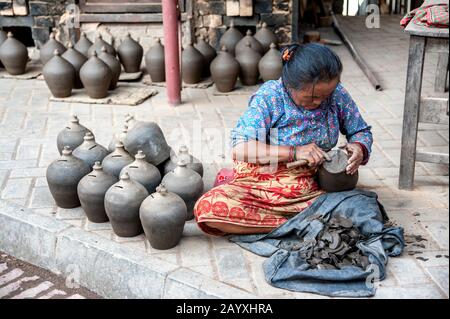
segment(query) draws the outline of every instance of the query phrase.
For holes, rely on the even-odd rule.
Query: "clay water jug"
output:
[[[182,52],[182,78],[185,83],[190,84],[195,84],[200,82],[203,72],[203,68],[207,66],[205,66],[205,60],[202,54],[190,43]]]
[[[83,88],[83,85],[81,81],[79,73],[81,68],[87,60],[87,58],[82,54],[73,48],[72,44],[68,42],[67,49],[62,55],[62,59],[63,58],[72,65],[75,70],[76,74],[75,75],[74,87],[75,89],[79,89]]]
[[[118,182],[118,178],[112,175],[105,173],[102,168],[100,162],[95,162],[92,171],[82,178],[78,184],[77,189],[78,196],[82,207],[89,221],[96,223],[103,223],[109,220],[105,210],[104,203],[105,195],[108,189],[114,184]]]
[[[74,149],[73,155],[79,158],[85,162],[91,169],[95,162],[100,162],[109,154],[108,150],[96,142],[94,137],[91,132],[87,132],[84,137],[84,141],[81,145]]]
[[[210,66],[211,75],[216,87],[219,92],[229,92],[233,90],[235,86],[240,71],[240,67],[238,62],[233,55],[228,52],[225,46],[223,46],[217,57],[213,60]]]
[[[129,175],[126,173],[120,177],[120,181],[110,187],[105,194],[105,210],[115,234],[121,237],[133,237],[142,233],[143,231],[139,215],[139,211],[141,204],[148,195],[149,195],[144,186],[130,179]]]
[[[41,63],[45,66],[45,65],[54,55],[54,51],[57,50],[61,56],[66,50],[65,46],[57,40],[56,40],[54,32],[50,32],[49,40],[40,48],[40,59]]]
[[[232,21],[229,28],[225,33],[224,33],[219,42],[221,47],[225,46],[226,47],[228,52],[234,56],[235,54],[235,48],[237,44],[243,37],[242,33],[239,30],[234,27],[234,23]]]
[[[201,162],[196,158],[189,153],[189,149],[186,145],[182,145],[179,149],[177,153],[176,153],[171,149],[170,159],[165,162],[164,169],[164,175],[174,170],[178,166],[177,163],[181,160],[187,163],[187,167],[197,172],[201,176],[203,176],[203,166]]]
[[[283,65],[281,54],[276,48],[276,46],[273,42],[270,46],[270,50],[263,56],[259,62],[258,67],[260,74],[264,81],[277,80],[281,77]]]
[[[82,31],[80,38],[74,47],[78,52],[82,54],[87,58],[89,57],[88,53],[89,49],[93,44],[87,37],[85,33],[83,32]]]
[[[109,90],[114,90],[117,86],[121,72],[122,68],[120,62],[117,60],[118,59],[107,52],[105,47],[102,47],[101,54],[98,56],[100,60],[102,60],[109,68],[112,74],[111,84],[110,82]]]
[[[7,34],[2,30],[0,30],[0,47],[7,38]],[[0,62],[0,68],[3,68],[4,67],[1,61]]]
[[[195,43],[195,48],[202,54],[205,60],[206,64],[203,68],[203,76],[207,78],[210,74],[210,69],[209,67],[211,63],[217,55],[216,51],[215,50],[209,43],[205,41],[205,36],[203,35],[201,36],[200,36],[196,44]]]
[[[181,239],[187,215],[187,208],[182,198],[174,193],[168,191],[164,185],[161,185],[156,188],[156,192],[147,197],[142,203],[140,209],[140,218],[146,237],[153,248],[161,250],[169,249],[175,247]]]
[[[140,150],[142,150],[146,157],[145,156],[146,161],[156,166],[168,159],[170,155],[170,148],[167,143],[160,127],[154,122],[137,121],[131,128],[129,128],[124,141],[124,145],[127,151],[134,155]]]
[[[56,49],[54,52],[54,57],[48,61],[43,68],[43,73],[44,79],[53,96],[59,98],[64,98],[70,96],[76,80],[76,71],[72,64],[63,58]]]
[[[271,43],[277,43],[277,39],[275,35],[272,30],[271,30],[267,27],[267,23],[263,22],[265,23],[262,23],[262,27],[255,33],[254,37],[262,46],[264,50],[264,52],[267,52],[270,48]]]
[[[145,187],[150,194],[156,191],[156,187],[161,183],[161,175],[158,169],[153,165],[145,161],[145,155],[140,149],[135,156],[135,161],[130,164],[126,166],[122,169],[120,174],[121,176],[125,173],[128,173],[131,179],[139,183]]]
[[[135,159],[124,149],[124,145],[120,142],[118,142],[114,151],[106,156],[103,160],[102,164],[104,171],[119,178],[121,170],[127,165],[132,163]]]
[[[151,78],[152,82],[165,82],[165,66],[164,47],[161,43],[160,39],[157,38],[156,42],[149,50],[145,56],[146,69],[149,74]]]
[[[92,56],[93,52],[96,52],[98,56],[101,52],[102,47],[105,47],[108,53],[114,56],[115,58],[116,54],[116,51],[113,46],[104,41],[101,35],[100,34],[96,36],[94,43],[88,50],[88,58],[90,58]]]
[[[108,151],[111,152],[115,151],[116,145],[119,142],[123,143],[126,136],[128,130],[128,126],[126,124],[120,134],[114,134],[112,139],[108,147]]]
[[[74,149],[83,143],[85,134],[88,132],[93,133],[89,129],[84,126],[80,124],[78,117],[76,115],[72,115],[70,120],[66,127],[58,133],[57,138],[57,147],[60,154],[62,154],[62,149],[63,151],[64,146],[69,146],[70,149]]]
[[[169,191],[174,193],[178,195],[185,201],[187,208],[188,214],[187,219],[189,220],[194,217],[193,213],[193,209],[196,201],[201,196],[203,192],[204,186],[202,178],[198,173],[187,167],[187,163],[182,160],[180,160],[177,167],[173,171],[166,174],[162,180],[162,184],[164,184]]]
[[[17,75],[24,74],[26,70],[26,66],[28,61],[28,52],[26,47],[20,42],[14,38],[12,33],[8,31],[7,38],[0,47],[0,59],[4,66],[7,72],[12,75]]]
[[[320,187],[327,192],[333,192],[346,191],[351,190],[355,188],[358,181],[358,172],[352,175],[346,173],[346,169],[348,162],[349,157],[346,152],[340,149],[328,151],[328,154],[332,161],[324,162],[318,171],[318,179]]]
[[[100,99],[106,97],[113,77],[112,73],[109,67],[101,60],[97,56],[96,52],[93,52],[92,56],[89,59],[82,67],[80,71],[80,78],[86,91],[90,98],[96,99]]]
[[[240,79],[243,85],[256,85],[259,79],[259,75],[258,64],[261,58],[261,55],[250,47],[250,42],[247,42],[245,48],[235,57],[239,63],[240,67]]]
[[[127,33],[125,38],[123,39],[121,43],[117,49],[118,56],[120,61],[124,67],[125,72],[132,73],[139,72],[143,56],[143,49],[141,45],[131,37],[130,33]]]
[[[242,52],[246,50],[247,43],[250,43],[250,47],[254,50],[256,51],[262,56],[265,52],[263,47],[252,35],[252,34],[251,30],[247,30],[246,36],[240,40],[237,44],[235,48],[235,55],[237,56],[241,54]]]
[[[77,192],[77,185],[82,178],[90,172],[89,166],[73,155],[71,149],[67,146],[65,146],[62,152],[62,156],[57,160],[51,163],[47,169],[46,174],[47,183],[48,183],[50,191],[58,207],[65,208],[72,208],[80,206],[80,203]]]

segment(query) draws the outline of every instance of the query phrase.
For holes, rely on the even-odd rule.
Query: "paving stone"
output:
[[[40,149],[40,145],[35,146],[31,146],[25,145],[27,146],[21,145],[19,145],[16,156],[16,159],[20,160],[33,159],[37,159],[39,155]]]
[[[432,277],[435,282],[442,290],[445,294],[448,299],[449,295],[449,270],[448,266],[446,267],[430,267],[426,268],[428,274]]]
[[[83,219],[85,216],[85,214],[82,208],[80,207],[68,209],[66,209],[58,207],[57,211],[56,218],[61,219]]]
[[[441,222],[426,221],[422,222],[422,224],[425,228],[431,235],[433,238],[439,245],[442,249],[448,249],[449,247],[449,226],[448,221],[446,222]]]
[[[29,207],[32,208],[38,208],[53,207],[55,206],[55,202],[48,188],[46,187],[36,187],[35,189],[34,187],[31,197],[31,202]]]
[[[218,248],[214,249],[214,253],[216,262],[218,269],[218,273],[221,279],[225,280],[234,279],[248,279],[248,270],[246,266],[246,262],[241,248],[235,245],[234,247],[224,248]]]
[[[21,169],[15,169],[11,170],[11,174],[10,177],[13,178],[33,177],[44,177],[46,173],[46,168],[25,168]]]
[[[383,287],[382,289],[378,289],[376,295],[373,297],[376,299],[440,299],[444,298],[444,296],[440,289],[433,284],[422,284],[405,287]]]
[[[212,262],[210,253],[210,243],[207,237],[200,236],[194,236],[190,237],[182,237],[182,238],[179,244],[179,247],[181,259],[181,263],[184,267],[208,265]]]
[[[421,267],[419,267],[414,258],[407,257],[405,258],[390,258],[388,266],[391,272],[393,273],[400,285],[418,284],[425,283],[430,283],[430,277],[426,275]]]
[[[32,179],[28,178],[24,179],[9,179],[5,187],[2,192],[1,197],[4,199],[22,198],[26,198],[28,196],[30,187],[31,187]]]

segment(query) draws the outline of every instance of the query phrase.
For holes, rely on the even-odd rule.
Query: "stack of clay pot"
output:
[[[196,201],[203,193],[203,165],[189,153],[187,146],[182,146],[176,153],[169,147],[161,130],[156,123],[150,122],[136,121],[133,116],[127,115],[126,122],[126,130],[114,137],[115,147],[112,153],[96,142],[93,132],[81,124],[75,114],[66,126],[57,136],[57,144],[61,157],[50,164],[46,173],[47,181],[52,195],[58,207],[69,208],[82,207],[89,221],[95,223],[111,222],[112,229],[118,237],[133,237],[144,233],[152,246],[157,249],[170,249],[179,243],[186,220],[193,219],[193,208]],[[55,56],[60,56],[57,51]]]
[[[0,30],[0,67],[4,67],[9,74],[14,75],[20,75],[25,73],[28,60],[28,51],[25,45],[20,42],[14,38],[12,33],[8,32],[6,36],[4,31]]]

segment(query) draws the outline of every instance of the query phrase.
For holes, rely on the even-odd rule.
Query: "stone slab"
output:
[[[183,88],[190,88],[205,89],[213,85],[215,83],[209,78],[207,79],[201,81],[201,82],[194,84],[188,84],[183,82],[182,85]],[[164,87],[166,87],[166,82],[153,82],[148,74],[146,75],[145,75],[143,80],[143,84],[151,86]]]

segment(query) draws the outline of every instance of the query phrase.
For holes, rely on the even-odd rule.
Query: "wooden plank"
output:
[[[229,16],[239,16],[240,12],[240,5],[239,0],[226,0],[226,15]]]
[[[115,4],[92,4],[86,3],[82,11],[86,13],[162,13],[162,4],[135,4],[131,3]]]
[[[157,22],[162,22],[162,13],[143,14],[145,13],[126,13],[104,14],[97,14],[85,13],[80,15],[80,21],[85,23],[89,22],[96,23],[134,23]],[[187,17],[187,13],[181,13],[181,21],[186,21]]]
[[[293,0],[292,5],[292,26],[291,39],[293,43],[297,43],[299,38],[299,26],[300,6],[300,1],[302,0]]]
[[[426,49],[426,53],[432,52],[435,53],[447,53],[448,55],[449,49],[449,39],[447,38],[428,38],[427,41]]]
[[[239,15],[242,16],[253,16],[253,0],[241,0],[239,1],[240,5],[239,10]]]
[[[449,124],[448,108],[449,98],[437,98],[429,97],[427,98],[422,98],[421,100],[419,116],[419,121],[424,123],[443,124]]]
[[[15,16],[27,16],[28,14],[28,8],[27,1],[25,0],[13,0],[13,12]]]
[[[449,154],[446,154],[434,152],[417,152],[416,155],[416,161],[421,162],[433,163],[440,164],[449,164]]]
[[[410,22],[405,29],[405,31],[412,35],[441,38],[448,38],[449,36],[449,29],[447,28],[432,28],[418,25],[413,22]]]
[[[412,35],[410,41],[405,98],[404,113],[401,149],[399,180],[399,189],[412,189],[415,169],[415,161],[419,115],[420,100],[421,96],[423,70],[425,51],[426,38]]]
[[[435,92],[445,92],[449,69],[449,55],[448,51],[445,53],[439,53],[435,79]]]

